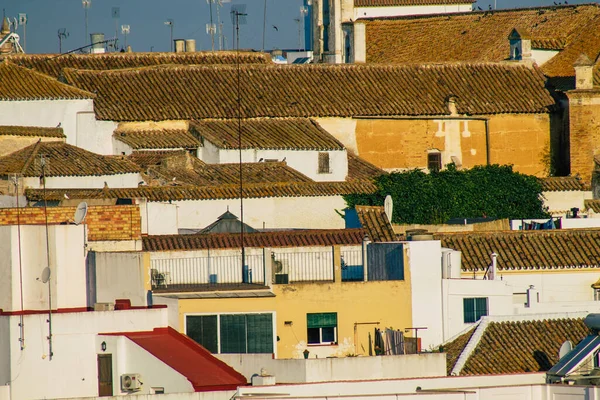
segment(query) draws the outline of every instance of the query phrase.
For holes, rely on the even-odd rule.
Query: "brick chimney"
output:
[[[594,63],[591,61],[587,55],[582,53],[575,62],[574,65],[576,81],[576,90],[586,90],[593,89],[593,67]]]
[[[514,28],[511,32],[508,37],[510,45],[510,60],[524,61],[528,61],[532,59],[531,40],[531,36],[527,30],[520,28]]]

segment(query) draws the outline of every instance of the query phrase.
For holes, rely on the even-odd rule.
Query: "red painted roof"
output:
[[[124,336],[132,341],[187,378],[193,385],[195,392],[227,390],[236,390],[238,386],[248,385],[245,377],[226,364],[215,357],[206,349],[188,337],[169,327],[167,328],[156,328],[152,331],[116,333],[108,335]]]

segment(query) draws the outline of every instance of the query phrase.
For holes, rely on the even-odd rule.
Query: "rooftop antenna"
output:
[[[300,18],[301,22],[299,22],[299,48],[305,50],[306,48],[306,42],[303,49],[301,45],[302,35],[302,31],[305,30],[305,20],[308,13],[308,8],[305,6],[301,6],[300,9]],[[300,31],[300,25],[302,25],[302,29]]]
[[[44,201],[45,226],[46,240],[47,266],[43,271],[41,278],[42,282],[48,284],[48,323],[49,333],[47,337],[49,346],[49,360],[51,361],[53,356],[52,341],[52,294],[50,278],[51,280],[50,257],[49,244],[48,221],[47,205],[46,184],[46,179],[45,172],[47,163],[44,155],[40,155],[40,164],[42,172],[43,193]]]
[[[168,20],[164,22],[164,24],[170,27],[170,51],[173,52],[173,38],[174,20],[172,19],[166,19]]]
[[[300,50],[301,48],[301,33],[302,35],[301,26],[301,18],[296,18],[293,20],[297,23],[298,27],[298,45],[297,49]]]
[[[262,50],[264,53],[265,49],[265,40],[266,34],[267,14],[267,0],[264,0],[264,6],[263,25],[262,45]]]
[[[26,51],[26,32],[27,18],[27,14],[25,13],[19,13],[18,20],[18,24],[21,26],[23,26],[23,36],[24,34],[23,41],[23,49],[25,53]]]
[[[208,35],[209,33],[211,37],[211,51],[214,51],[215,45],[214,47],[216,27],[213,21],[213,12],[212,7],[213,3],[217,2],[219,0],[206,0],[209,5],[210,23],[206,25],[206,30]]]
[[[121,31],[124,36],[124,48],[127,49],[127,37],[130,32],[130,25],[121,25]]]
[[[59,48],[59,54],[63,53],[62,52],[62,43],[63,39],[66,39],[69,35],[69,34],[66,30],[66,28],[59,28],[57,34],[58,32]]]
[[[114,19],[115,25],[115,37],[114,48],[115,52],[117,50],[118,42],[118,25],[120,17],[120,8],[118,7],[112,7],[111,14],[113,21]]]
[[[239,164],[239,184],[240,206],[240,219],[241,225],[240,232],[242,264],[241,262],[242,277],[244,277],[245,256],[244,235],[244,219],[243,196],[243,179],[242,156],[242,129],[241,122],[242,118],[241,87],[241,81],[240,77],[241,73],[240,67],[239,52],[240,48],[239,43],[239,24],[246,24],[247,20],[246,6],[242,4],[231,6],[231,18],[236,34],[234,35],[236,42],[236,58],[237,80],[237,108],[238,130]]]
[[[223,5],[223,3],[228,3],[232,0],[217,0],[218,5],[216,9],[217,17],[217,32],[218,44],[219,50],[223,50],[225,46],[225,42],[223,32],[223,23],[220,17],[220,9]]]
[[[85,37],[84,44],[87,45],[88,43],[89,36],[88,35],[88,10],[91,6],[92,2],[92,0],[82,0],[82,5],[84,10],[85,26]]]

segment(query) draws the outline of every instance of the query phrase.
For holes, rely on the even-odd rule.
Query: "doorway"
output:
[[[98,354],[97,358],[98,370],[98,382],[99,396],[103,397],[106,396],[113,396],[113,384],[112,361],[112,354]]]

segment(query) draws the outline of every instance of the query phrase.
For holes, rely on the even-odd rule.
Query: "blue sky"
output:
[[[197,40],[197,50],[211,50],[211,38],[206,33],[206,24],[210,19],[209,7],[206,0],[92,0],[92,5],[88,12],[88,32],[104,32],[107,38],[115,35],[115,21],[112,17],[111,11],[113,7],[119,7],[120,13],[118,24],[119,44],[124,44],[120,26],[124,24],[131,25],[127,41],[135,51],[168,51],[170,44],[170,29],[163,22],[170,18],[174,20],[174,38],[189,38]],[[81,0],[3,0],[0,4],[8,17],[17,17],[19,13],[27,13],[26,52],[31,53],[57,53],[59,45],[57,31],[64,27],[69,34],[63,41],[63,52],[84,45],[85,29],[85,19]],[[267,10],[266,49],[298,47],[298,23],[294,20],[299,18],[302,0],[266,0]],[[262,49],[264,0],[234,0],[229,3],[224,3],[221,9],[221,17],[227,42],[227,48],[231,48],[232,27],[229,14],[232,4],[246,4],[248,17],[247,25],[240,27],[240,48]],[[497,8],[504,8],[545,5],[552,5],[555,0],[497,0]],[[486,10],[491,0],[481,0],[476,4]],[[571,0],[569,4],[589,2],[584,0]],[[19,27],[19,32],[23,44],[23,28]],[[217,18],[213,5],[213,20]],[[278,30],[273,29],[274,24]]]

